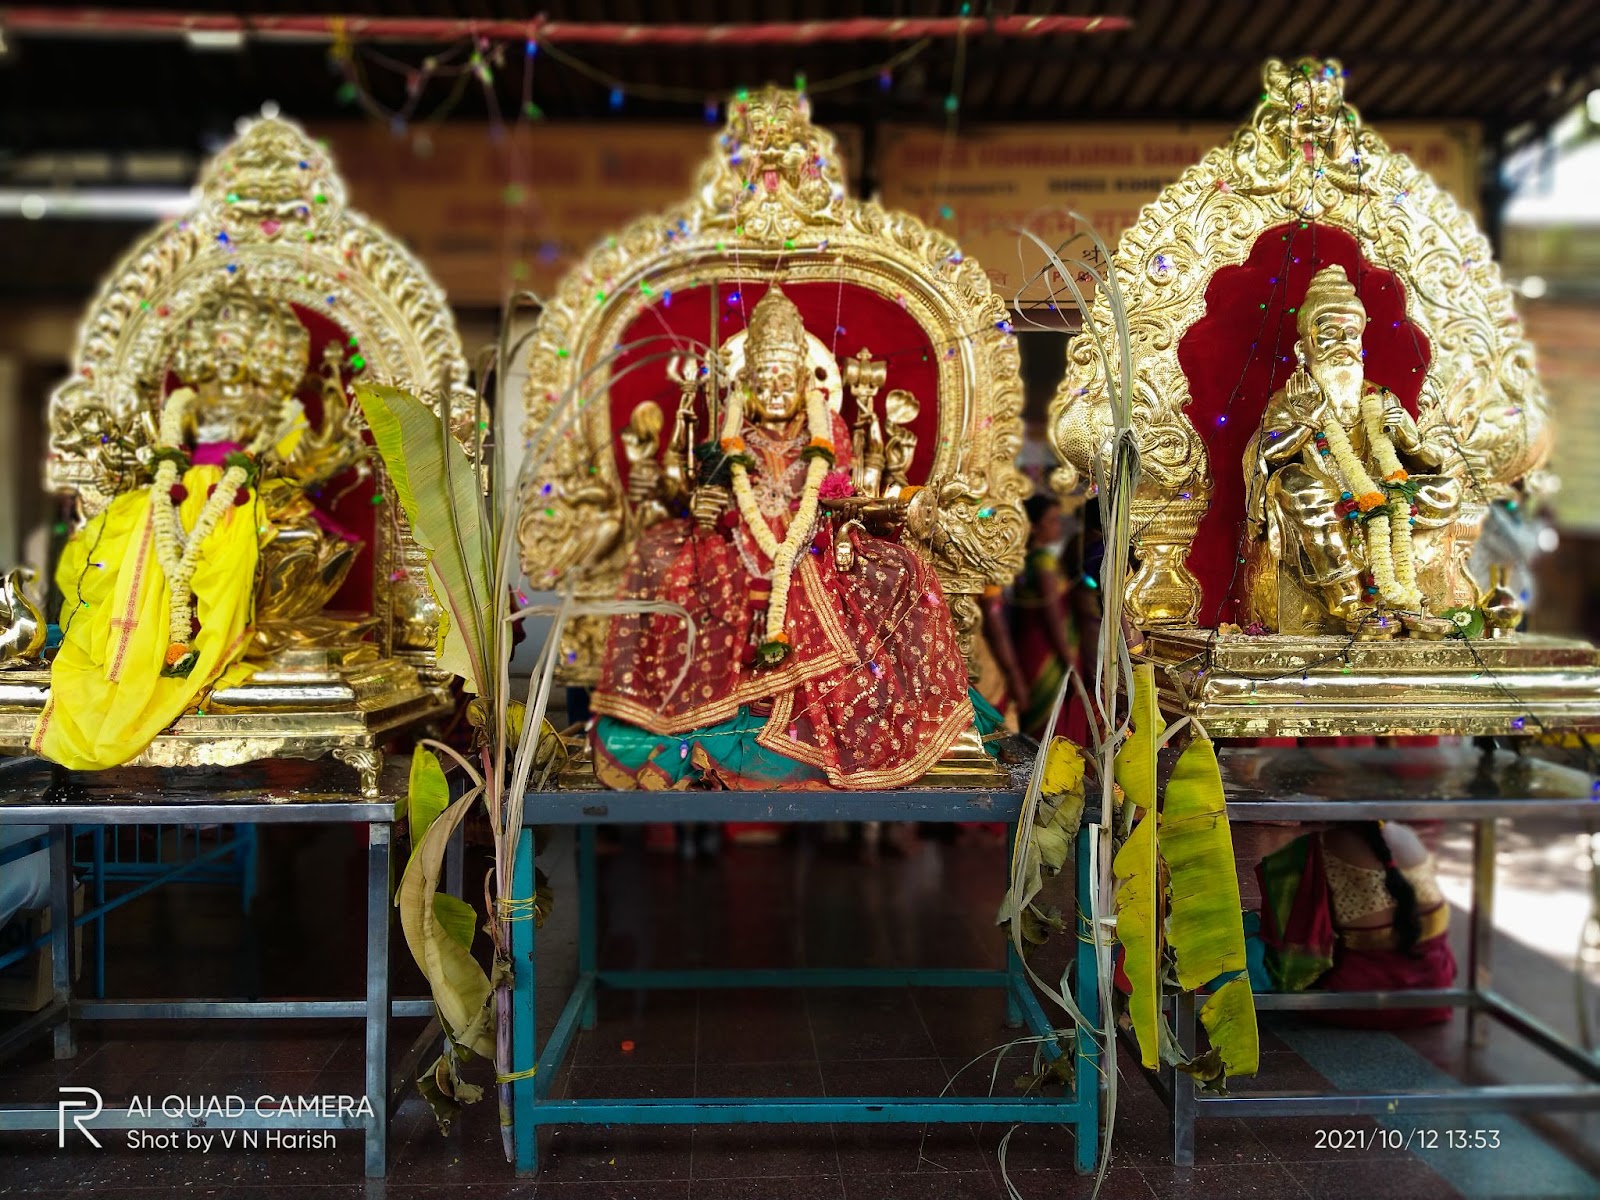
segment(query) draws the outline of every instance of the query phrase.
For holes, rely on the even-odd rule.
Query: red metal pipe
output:
[[[262,41],[446,42],[475,37],[498,41],[531,39],[572,44],[663,46],[712,46],[801,45],[843,41],[902,41],[984,34],[1014,39],[1124,31],[1133,23],[1123,16],[1037,16],[897,18],[857,17],[810,21],[712,25],[553,21],[538,17],[523,21],[336,15],[269,16],[82,8],[11,8],[0,11],[0,26],[13,35],[69,37],[123,36],[180,37],[188,33],[236,34]]]

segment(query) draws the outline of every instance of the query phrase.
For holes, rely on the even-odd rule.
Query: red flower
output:
[[[849,472],[842,470],[834,470],[823,477],[818,494],[821,499],[840,499],[854,496],[854,486]]]

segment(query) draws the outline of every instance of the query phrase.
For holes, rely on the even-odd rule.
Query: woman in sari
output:
[[[1069,664],[1078,666],[1085,679],[1092,679],[1100,618],[1097,584],[1100,546],[1096,504],[1085,505],[1084,526],[1073,542],[1079,552],[1071,557],[1079,568],[1071,579],[1063,568],[1061,549],[1065,524],[1059,502],[1049,494],[1035,494],[1024,503],[1030,523],[1028,554],[1013,589],[1009,627],[1015,662],[1007,665],[1008,684],[1021,732],[1036,739],[1043,738],[1050,711]],[[1087,731],[1065,724],[1055,731],[1080,741]],[[1076,705],[1068,703],[1068,719],[1081,721]]]
[[[1456,963],[1448,942],[1448,908],[1438,886],[1434,861],[1415,832],[1401,823],[1368,821],[1333,824],[1299,838],[1263,858],[1256,868],[1262,899],[1260,936],[1265,946],[1265,970],[1275,990],[1387,991],[1449,988],[1455,980]],[[1325,1018],[1343,1025],[1392,1029],[1441,1023],[1449,1019],[1449,1006],[1323,1012]]]

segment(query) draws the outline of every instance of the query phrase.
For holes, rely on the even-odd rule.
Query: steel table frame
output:
[[[1492,988],[1491,952],[1494,929],[1496,821],[1521,816],[1555,816],[1595,822],[1600,815],[1595,782],[1581,772],[1532,759],[1513,759],[1520,785],[1510,794],[1485,795],[1486,787],[1465,787],[1478,795],[1424,795],[1350,798],[1299,791],[1277,799],[1254,793],[1244,798],[1227,783],[1231,770],[1250,760],[1294,756],[1295,748],[1231,748],[1221,751],[1230,821],[1465,820],[1473,824],[1473,872],[1465,988],[1403,991],[1266,993],[1254,996],[1257,1012],[1447,1006],[1467,1008],[1468,1045],[1480,1048],[1486,1041],[1489,1021],[1497,1021],[1589,1081],[1539,1084],[1462,1085],[1456,1088],[1323,1093],[1252,1091],[1220,1096],[1199,1093],[1192,1076],[1167,1068],[1147,1075],[1171,1110],[1174,1166],[1194,1163],[1194,1126],[1200,1119],[1365,1115],[1384,1116],[1462,1112],[1600,1111],[1600,1057],[1592,1055]],[[1347,751],[1358,765],[1378,762],[1384,753],[1413,773],[1418,765],[1438,764],[1441,778],[1428,781],[1437,790],[1448,790],[1473,762],[1485,769],[1493,760],[1464,745],[1419,751],[1405,748]],[[1192,1053],[1197,1043],[1196,998],[1193,994],[1168,997],[1180,1046]]]
[[[175,826],[178,844],[176,860],[168,860],[162,855],[161,826],[157,826],[157,858],[152,861],[128,861],[106,855],[106,824],[72,829],[73,842],[87,835],[93,846],[87,860],[74,855],[73,870],[89,872],[93,893],[86,911],[74,915],[74,927],[95,926],[93,997],[104,998],[106,965],[104,928],[108,914],[153,890],[173,882],[239,882],[243,912],[249,913],[255,888],[256,827],[228,825],[229,834],[207,850],[200,847],[199,827]],[[49,832],[0,851],[0,867],[49,847]],[[44,934],[28,944],[0,954],[0,970],[7,968],[50,942],[50,935]],[[106,883],[114,881],[133,884],[108,899]],[[193,855],[187,859],[182,856],[185,831],[193,837]]]
[[[365,1095],[373,1115],[351,1113],[322,1116],[307,1113],[284,1119],[259,1116],[250,1105],[242,1115],[183,1116],[182,1127],[198,1129],[355,1130],[364,1135],[365,1175],[379,1178],[386,1172],[389,1099],[387,1072],[389,1019],[394,1017],[432,1017],[431,1000],[391,1000],[389,988],[391,845],[393,825],[404,816],[395,800],[359,800],[350,797],[298,799],[267,793],[215,801],[146,799],[122,803],[85,797],[79,801],[10,797],[38,790],[26,787],[27,776],[0,770],[0,824],[33,824],[49,826],[53,998],[50,1004],[0,1037],[0,1058],[49,1031],[57,1060],[75,1056],[74,1020],[160,1020],[365,1018]],[[353,823],[367,826],[367,949],[365,998],[346,1000],[77,1001],[72,998],[71,954],[72,826],[166,824],[282,824],[286,823]],[[58,1129],[58,1107],[0,1107],[0,1131],[46,1131]],[[130,1114],[108,1105],[92,1125],[93,1129],[174,1129],[175,1120],[160,1113]],[[390,764],[382,795],[405,796],[405,766]]]
[[[992,987],[1005,991],[1008,1020],[1042,1036],[1058,1031],[1040,1005],[1012,947],[1003,969],[844,968],[607,970],[598,965],[596,826],[674,822],[1005,821],[1014,833],[1022,794],[1009,790],[924,789],[892,792],[675,793],[667,804],[660,792],[560,792],[528,794],[523,811],[526,825],[575,825],[578,875],[578,978],[542,1051],[537,1043],[537,938],[532,919],[512,922],[514,973],[513,1074],[536,1068],[532,1076],[512,1083],[516,1172],[526,1176],[538,1170],[538,1134],[544,1126],[566,1125],[967,1123],[1052,1123],[1074,1128],[1077,1169],[1092,1172],[1098,1156],[1101,1088],[1100,1049],[1095,1039],[1073,1036],[1074,1084],[1064,1097],[827,1097],[554,1099],[549,1094],[578,1030],[595,1026],[599,988],[676,989],[743,987]],[[1092,945],[1080,938],[1075,957],[1075,992],[1089,1021],[1098,1020],[1098,969]],[[532,896],[535,880],[532,831],[524,829],[515,860],[514,895]],[[1077,887],[1088,886],[1092,838],[1088,829],[1077,840]],[[1064,1050],[1048,1041],[1045,1053],[1057,1058]]]

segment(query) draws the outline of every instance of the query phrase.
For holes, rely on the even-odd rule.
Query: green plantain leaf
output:
[[[1032,829],[1032,836],[1037,847],[1043,867],[1053,873],[1059,872],[1063,867],[1072,847],[1070,837],[1058,828],[1037,826]]]
[[[1220,773],[1213,745],[1203,731],[1182,751],[1167,785],[1159,822],[1159,847],[1169,873],[1170,906],[1165,931],[1175,959],[1179,987],[1192,991],[1230,974],[1236,975],[1214,994],[1204,1007],[1214,1015],[1216,1029],[1202,1017],[1229,1075],[1253,1074],[1259,1058],[1258,1033],[1248,980],[1240,893]]]
[[[447,808],[431,825],[410,858],[396,900],[409,950],[427,978],[442,1024],[451,1038],[481,1057],[493,1058],[494,1046],[487,1017],[492,996],[491,982],[469,952],[439,921],[435,903],[447,845],[453,833],[480,794],[476,788]]]
[[[1144,1067],[1156,1069],[1160,1046],[1160,1010],[1161,1000],[1159,967],[1161,943],[1159,894],[1160,881],[1156,853],[1156,813],[1151,807],[1140,820],[1113,859],[1113,872],[1119,883],[1115,898],[1117,937],[1124,948],[1124,970],[1131,984],[1129,1012]]]
[[[448,893],[441,892],[434,895],[434,913],[436,924],[464,948],[470,950],[475,936],[478,920],[476,911],[471,904]]]
[[[437,413],[401,389],[368,385],[358,388],[357,397],[418,546],[429,554],[428,581],[447,619],[440,621],[440,665],[462,676],[469,690],[482,694],[489,679],[492,592],[489,543],[475,474],[464,450]]]
[[[1257,1073],[1259,1066],[1259,1035],[1255,1005],[1247,975],[1240,974],[1224,984],[1207,999],[1199,1014],[1214,1051],[1220,1055],[1226,1076],[1249,1076]]]
[[[431,825],[449,805],[449,787],[443,770],[436,755],[422,746],[417,746],[414,750],[409,779],[407,811],[411,853],[415,853]]]
[[[1134,689],[1131,712],[1132,730],[1116,753],[1114,775],[1126,798],[1139,808],[1149,810],[1155,807],[1157,779],[1157,757],[1158,741],[1166,725],[1159,713],[1152,663],[1143,663],[1134,667]]]

